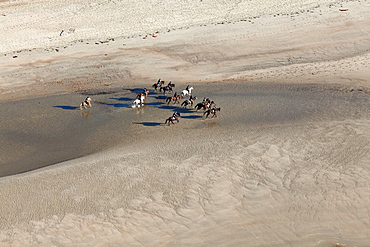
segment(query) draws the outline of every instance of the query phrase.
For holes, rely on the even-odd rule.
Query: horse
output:
[[[172,88],[175,87],[175,84],[170,81],[167,86],[172,87]]]
[[[160,78],[157,82],[158,83],[155,83],[151,86],[155,89],[153,90],[156,90],[164,85],[164,80],[163,82]]]
[[[181,106],[184,106],[186,108],[189,104],[192,108],[194,101],[197,97],[193,97],[191,98],[186,100],[182,102]]]
[[[179,103],[179,99],[180,99],[183,97],[180,95],[176,96],[172,96],[167,98],[166,101],[168,105],[172,100],[174,103]]]
[[[91,100],[90,96],[89,98],[88,96],[80,105],[80,110],[82,110],[82,108],[88,109],[87,108],[87,106],[92,107]]]
[[[206,110],[203,114],[203,117],[205,114],[207,119],[209,115],[212,114],[212,118],[215,117],[217,117],[216,112],[221,110],[221,108],[214,108]]]
[[[139,99],[135,99],[132,104],[132,108],[139,107],[143,105],[143,102]]]
[[[133,101],[132,105],[133,109],[135,107],[139,107],[143,105],[144,105],[145,97],[146,99],[146,95],[145,93],[141,93],[137,95],[135,100]]]
[[[193,88],[194,87],[189,87],[191,88],[188,88],[184,90],[181,92],[182,96],[191,95]]]
[[[211,102],[203,101],[205,102],[201,102],[197,104],[194,108],[196,108],[197,111],[201,109],[206,110],[211,108],[213,104],[214,105],[215,104],[214,101],[209,101]]]
[[[172,92],[172,87],[170,86],[163,86],[165,87],[160,87],[160,92],[162,92],[163,90],[164,94],[166,94],[167,90],[168,92]]]
[[[166,119],[165,124],[169,123],[168,124],[169,126],[172,122],[172,124],[176,123],[174,121],[180,122],[179,121],[179,119],[180,113],[177,113],[175,114],[170,117]]]

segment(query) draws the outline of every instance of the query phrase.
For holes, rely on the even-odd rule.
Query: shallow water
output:
[[[201,111],[196,111],[190,108],[186,109],[177,104],[166,104],[165,100],[168,95],[156,92],[150,94],[144,107],[138,108],[132,108],[131,104],[136,94],[142,90],[141,88],[125,88],[105,90],[98,90],[76,94],[45,97],[34,99],[1,103],[0,108],[1,115],[6,116],[0,123],[1,127],[0,176],[11,175],[83,156],[112,147],[118,144],[130,143],[133,138],[139,139],[144,137],[140,134],[144,132],[159,131],[168,132],[163,129],[165,119],[171,115],[174,110],[179,111],[182,115],[181,121],[186,121],[186,125],[190,128],[197,128],[221,126],[243,125],[253,127],[258,126],[298,122],[307,119],[312,122],[315,115],[319,116],[315,121],[332,116],[339,119],[343,113],[336,115],[337,111],[348,110],[345,116],[366,110],[367,104],[367,99],[350,96],[321,92],[313,86],[279,86],[244,84],[228,84],[224,85],[210,84],[199,84],[193,94],[198,97],[196,103],[207,97],[216,102],[216,106],[221,108],[219,115],[223,116],[227,112],[227,117],[222,117],[216,120],[212,119],[205,121]],[[93,107],[80,111],[77,104],[88,95],[93,98]],[[351,107],[357,108],[352,112]],[[183,89],[174,87],[179,91]]]

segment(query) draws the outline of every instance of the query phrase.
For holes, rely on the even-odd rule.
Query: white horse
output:
[[[191,95],[193,88],[194,87],[189,87],[191,88],[186,89],[181,92],[182,96]]]
[[[142,106],[142,103],[140,99],[135,99],[132,104],[132,108],[134,108]]]
[[[134,100],[132,104],[132,108],[139,107],[143,105],[144,105],[145,98],[145,94],[140,94],[142,95],[138,95],[136,99]]]

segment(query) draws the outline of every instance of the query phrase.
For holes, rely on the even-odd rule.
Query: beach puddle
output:
[[[307,119],[317,121],[332,117],[341,118],[336,112],[342,111],[351,104],[350,100],[364,103],[366,99],[352,97],[311,90],[302,90],[303,86],[236,84],[202,84],[196,85],[192,95],[197,96],[196,102],[201,102],[205,97],[216,102],[215,107],[220,107],[217,117],[205,117],[204,110],[196,110],[192,107],[184,107],[177,103],[166,104],[166,98],[174,93],[165,94],[151,91],[144,106],[132,109],[132,103],[136,95],[144,89],[140,88],[93,90],[79,94],[52,96],[26,100],[5,102],[0,105],[0,111],[3,117],[1,124],[0,177],[24,172],[68,160],[84,156],[119,145],[123,145],[146,139],[146,136],[167,135],[175,135],[174,130],[180,135],[185,134],[188,129],[200,130],[204,128],[218,129],[233,128],[240,125],[252,127],[270,126],[299,123]],[[175,110],[181,113],[180,123],[165,125],[164,120],[170,116]],[[93,108],[79,110],[79,104],[87,96],[91,96]],[[359,111],[348,110],[352,115]],[[181,91],[182,87],[174,90]],[[357,104],[357,108],[362,106]]]

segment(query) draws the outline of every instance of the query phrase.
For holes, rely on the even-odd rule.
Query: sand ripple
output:
[[[336,242],[363,246],[369,237],[368,218],[369,172],[367,168],[370,154],[362,149],[350,149],[354,141],[361,141],[367,151],[370,147],[367,121],[343,121],[293,127],[281,127],[278,132],[266,129],[262,132],[248,131],[237,139],[231,139],[226,135],[203,146],[198,143],[186,148],[187,154],[174,161],[169,154],[161,153],[159,162],[151,163],[159,157],[150,157],[144,162],[132,163],[145,154],[141,151],[125,155],[118,155],[123,152],[116,149],[114,158],[108,153],[102,156],[95,156],[78,162],[90,168],[79,174],[73,174],[74,167],[66,166],[63,170],[73,177],[68,184],[59,184],[59,180],[66,176],[53,170],[46,171],[49,175],[58,174],[54,185],[61,187],[54,192],[65,198],[52,200],[44,201],[39,202],[40,211],[45,207],[56,207],[59,200],[70,213],[56,215],[40,220],[33,220],[26,226],[1,231],[1,243],[10,243],[14,246],[62,246],[121,245],[138,246],[143,245],[192,246],[225,245],[272,246],[327,246]],[[36,183],[23,182],[34,191]],[[98,189],[92,185],[96,179],[100,180]],[[327,131],[346,127],[347,131]],[[91,207],[96,207],[94,211],[101,212],[89,214]],[[7,180],[13,183],[19,178]],[[202,155],[195,154],[201,149]],[[303,133],[310,133],[308,138]],[[36,173],[34,177],[42,176]]]

